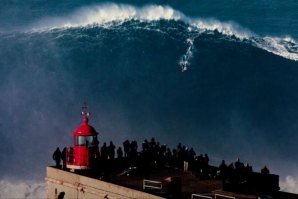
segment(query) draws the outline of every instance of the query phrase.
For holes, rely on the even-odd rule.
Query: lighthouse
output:
[[[71,147],[67,148],[66,153],[66,167],[71,170],[73,171],[78,170],[84,170],[93,169],[95,165],[98,158],[98,141],[97,136],[98,134],[94,128],[90,125],[89,124],[89,113],[87,109],[87,106],[83,106],[82,109],[82,123],[78,128],[77,127],[73,133],[73,147]]]

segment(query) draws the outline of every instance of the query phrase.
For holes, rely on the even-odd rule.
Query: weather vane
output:
[[[88,107],[86,102],[85,101],[82,107],[81,106],[82,110],[82,113],[81,111],[82,116],[84,116],[89,117],[90,113],[88,110]]]

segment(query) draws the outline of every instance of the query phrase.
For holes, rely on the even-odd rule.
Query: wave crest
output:
[[[75,12],[69,16],[65,17],[44,19],[40,23],[36,24],[33,30],[40,30],[60,28],[72,28],[84,26],[97,25],[106,25],[113,22],[122,22],[130,20],[150,21],[161,20],[180,20],[186,17],[180,12],[175,10],[168,6],[152,5],[145,6],[140,8],[138,7],[128,5],[120,4],[109,3],[109,4],[98,5],[89,7],[85,7]]]
[[[295,40],[290,37],[280,38],[267,36],[261,39],[252,39],[256,46],[274,54],[291,60],[298,61],[298,44]]]
[[[288,36],[284,38],[272,37],[268,36],[262,37],[232,22],[223,22],[212,19],[207,19],[191,18],[186,16],[182,13],[168,6],[154,5],[148,5],[143,7],[139,7],[122,4],[109,3],[109,4],[96,5],[82,8],[67,17],[53,18],[45,19],[34,25],[32,29],[34,31],[46,31],[54,29],[63,29],[94,26],[101,26],[107,28],[117,25],[121,25],[124,21],[135,20],[142,22],[147,22],[149,23],[153,21],[164,20],[168,20],[181,21],[187,25],[189,29],[198,33],[198,35],[204,32],[218,32],[221,34],[241,40],[249,41],[254,46],[274,54],[291,60],[298,61],[298,44],[295,40]],[[186,52],[187,58],[181,58],[182,61],[188,61],[191,54]],[[192,35],[188,39],[193,41],[197,38]],[[194,45],[189,45],[192,51]]]

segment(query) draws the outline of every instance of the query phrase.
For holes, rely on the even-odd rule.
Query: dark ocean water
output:
[[[208,153],[212,164],[217,165],[223,158],[230,162],[239,157],[243,162],[252,164],[255,171],[259,171],[266,164],[272,172],[280,175],[281,181],[286,181],[286,176],[291,176],[292,189],[287,189],[296,192],[298,186],[296,182],[298,139],[298,41],[298,4],[295,0],[282,1],[247,1],[231,0],[222,2],[212,1],[170,1],[166,3],[162,1],[122,1],[126,4],[86,1],[36,1],[1,1],[0,6],[0,105],[0,165],[2,178],[15,180],[30,179],[43,180],[45,166],[52,164],[51,155],[56,147],[71,146],[72,132],[80,122],[80,108],[84,101],[88,103],[91,113],[91,123],[100,133],[99,139],[101,143],[112,140],[119,146],[125,139],[136,140],[141,144],[142,139],[154,137],[162,143],[167,143],[172,149],[179,142],[195,149],[198,153]]]

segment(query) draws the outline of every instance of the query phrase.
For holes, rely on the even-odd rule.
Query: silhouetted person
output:
[[[149,143],[147,139],[146,138],[142,144],[142,148],[143,152],[146,151],[150,150],[149,149]]]
[[[121,147],[120,146],[117,150],[117,157],[118,159],[122,159],[123,155],[123,152]]]
[[[101,159],[106,160],[107,160],[108,156],[108,146],[107,148],[105,141],[103,145],[104,146],[102,146],[100,151]]]
[[[134,160],[137,156],[137,151],[138,145],[136,141],[135,140],[131,142],[130,145],[130,158],[131,156]]]
[[[115,146],[112,141],[110,141],[110,145],[108,147],[108,155],[110,159],[114,159],[115,157]]]
[[[252,172],[253,171],[252,166],[247,163],[245,166],[245,172]]]
[[[208,172],[209,168],[209,158],[208,154],[204,154],[203,159],[201,156],[202,160],[201,158],[202,163],[201,161],[202,166],[201,164],[202,168],[201,166],[203,174],[204,175],[206,175],[209,171]]]
[[[265,166],[261,169],[261,173],[264,174],[269,174],[270,173],[268,168]]]
[[[67,150],[65,146],[62,151],[62,164],[63,162],[62,168],[65,169],[66,169],[66,150]]]
[[[219,173],[220,177],[221,177],[225,178],[227,175],[228,170],[228,166],[226,165],[225,160],[222,160],[222,162],[219,167],[220,175]]]
[[[235,168],[233,164],[234,163],[230,163],[228,167],[228,170],[232,172],[236,169]]]
[[[172,153],[170,148],[167,148],[165,154],[165,159],[166,163],[170,166],[172,166]]]
[[[124,152],[124,157],[127,157],[131,155],[129,153],[130,149],[130,144],[129,140],[125,140],[127,141],[123,142]]]
[[[241,163],[239,158],[238,157],[235,163],[235,167],[236,171],[241,171],[242,169],[242,164],[244,163]]]
[[[204,165],[208,166],[209,164],[209,158],[208,154],[206,154],[205,153],[204,158],[203,162],[204,160]]]
[[[152,137],[150,142],[149,145],[152,150],[155,146],[156,144],[156,143],[155,139],[156,138]]]
[[[58,146],[57,148],[53,154],[53,161],[54,159],[56,163],[56,167],[58,168],[61,168],[61,164],[62,154]]]
[[[193,148],[191,148],[187,153],[187,157],[188,161],[192,161],[190,162],[194,161],[196,154]]]
[[[183,155],[184,151],[183,153],[183,148],[181,144],[180,142],[176,148],[177,154],[176,153],[177,157],[177,164],[178,168],[181,168],[179,169],[183,168]]]
[[[96,136],[96,140],[95,138],[93,145],[94,144],[96,147],[98,151],[98,149],[99,142]]]

